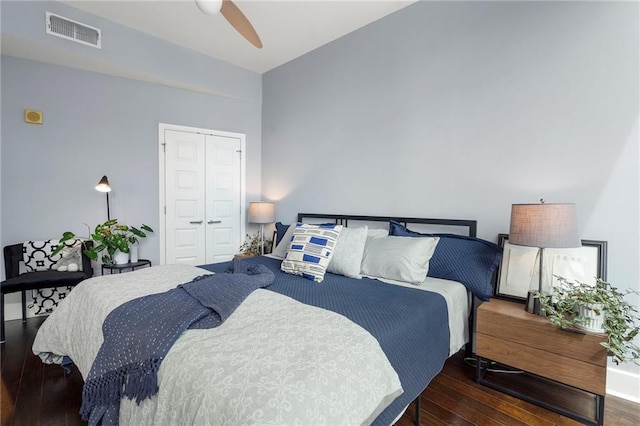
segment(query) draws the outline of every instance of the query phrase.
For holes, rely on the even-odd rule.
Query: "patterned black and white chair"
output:
[[[59,243],[55,240],[48,240],[44,241],[33,241],[5,246],[3,250],[4,256],[6,280],[0,283],[1,293],[0,305],[1,309],[1,342],[5,341],[5,307],[4,302],[5,294],[22,292],[22,321],[26,323],[27,297],[26,291],[37,290],[42,299],[47,306],[40,306],[44,312],[51,312],[57,304],[57,299],[53,294],[64,296],[64,290],[55,291],[59,288],[70,288],[93,275],[93,270],[90,260],[83,252],[80,256],[81,260],[77,268],[75,267],[58,268],[66,271],[56,270],[62,257],[60,254],[52,257],[51,253]],[[43,289],[54,289],[48,294],[43,293]],[[90,241],[84,241],[85,246],[93,243]],[[65,243],[70,247],[75,242]]]

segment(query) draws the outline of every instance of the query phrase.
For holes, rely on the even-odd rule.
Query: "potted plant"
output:
[[[116,263],[114,258],[118,252],[129,254],[130,249],[130,245],[138,243],[139,238],[147,238],[145,232],[154,232],[148,225],[143,224],[138,228],[118,223],[118,219],[111,219],[102,224],[98,224],[92,234],[88,225],[91,240],[95,242],[92,247],[85,245],[83,252],[92,260],[96,261],[100,253],[106,250],[106,254],[102,255],[102,262],[108,265],[112,265]],[[60,242],[62,243],[75,237],[74,232],[64,232]],[[55,254],[65,246],[60,246],[52,253]]]
[[[246,256],[260,256],[262,253],[260,247],[260,234],[256,233],[254,236],[247,234],[246,239],[240,247],[241,253]],[[272,245],[272,240],[268,239],[264,239],[264,254],[270,254]]]
[[[559,282],[558,286],[554,287],[551,296],[542,296],[537,293],[542,308],[550,322],[562,328],[576,327],[583,330],[607,334],[607,341],[600,344],[607,349],[615,364],[629,360],[640,365],[640,349],[633,341],[640,331],[638,310],[626,300],[626,295],[639,293],[629,289],[623,293],[609,283],[599,278],[594,285],[578,282],[571,282],[562,277],[556,276]]]

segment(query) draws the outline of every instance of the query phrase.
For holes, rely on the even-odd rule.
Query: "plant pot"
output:
[[[594,304],[590,305],[578,306],[578,317],[584,319],[584,322],[575,325],[579,328],[588,331],[598,333],[604,333],[604,313],[602,304]],[[597,309],[598,313],[595,313]]]
[[[125,253],[120,251],[121,250],[117,250],[114,254],[113,256],[113,260],[115,264],[120,265],[129,263],[129,253]]]
[[[134,263],[139,261],[138,250],[138,244],[133,244],[129,246],[130,253],[129,251],[130,257],[130,262]]]

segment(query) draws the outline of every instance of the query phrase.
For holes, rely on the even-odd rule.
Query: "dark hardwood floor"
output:
[[[82,378],[76,368],[67,376],[59,366],[45,365],[31,352],[32,341],[43,318],[31,318],[24,326],[20,320],[8,321],[6,325],[6,343],[2,344],[1,355],[1,417],[3,426],[16,425],[85,425],[78,413],[81,404]],[[465,363],[462,356],[454,356],[447,361],[443,370],[421,395],[421,425],[576,425],[580,423],[545,409],[477,384],[473,381],[474,369]],[[605,425],[615,426],[630,425],[640,425],[640,405],[608,395],[605,404]],[[413,426],[414,410],[412,405],[398,422],[398,426]],[[537,390],[557,397],[565,394],[562,390],[544,386]],[[584,401],[579,398],[566,398],[565,404],[583,405]]]

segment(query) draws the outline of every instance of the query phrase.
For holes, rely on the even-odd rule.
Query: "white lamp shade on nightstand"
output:
[[[576,204],[544,203],[538,204],[512,204],[509,238],[509,244],[542,248],[560,248],[581,247],[581,242],[579,236],[576,215]]]
[[[260,243],[261,254],[264,255],[264,224],[267,224],[275,222],[275,206],[273,202],[251,202],[249,206],[248,215],[248,221],[251,223],[255,223],[260,224]]]
[[[274,203],[268,202],[251,202],[249,206],[248,213],[248,220],[250,223],[265,224],[271,223],[275,222],[275,207]]]

